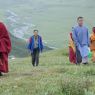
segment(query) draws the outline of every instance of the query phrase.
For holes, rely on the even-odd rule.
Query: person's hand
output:
[[[91,51],[90,47],[88,47],[89,53]]]

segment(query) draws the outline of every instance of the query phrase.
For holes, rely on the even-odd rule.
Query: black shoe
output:
[[[76,65],[80,65],[80,63],[76,63]]]
[[[32,66],[35,67],[35,65]]]
[[[89,63],[84,63],[82,64],[87,65]]]
[[[38,64],[35,65],[38,66]]]
[[[0,76],[4,76],[3,75],[0,71]]]
[[[35,67],[35,65],[36,64],[32,63],[33,67]]]

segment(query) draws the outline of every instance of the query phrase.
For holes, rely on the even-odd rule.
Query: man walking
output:
[[[32,65],[34,66],[38,66],[39,64],[39,54],[41,51],[42,53],[43,47],[42,39],[40,35],[38,35],[38,30],[34,30],[33,32],[34,34],[30,39],[29,43],[28,48],[31,52],[32,60]]]
[[[82,62],[84,64],[88,64],[88,59],[89,49],[88,49],[90,45],[90,39],[88,30],[84,25],[84,21],[83,17],[78,17],[77,19],[78,25],[74,27],[73,28],[73,37],[76,48],[76,57],[77,61],[76,62],[77,64]]]

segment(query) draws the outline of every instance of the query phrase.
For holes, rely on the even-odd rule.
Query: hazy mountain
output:
[[[0,19],[6,23],[10,32],[12,33],[12,35],[22,40],[28,39],[32,34],[33,29],[38,29],[40,34],[41,35],[42,35],[45,45],[49,47],[59,48],[68,47],[68,36],[71,31],[72,26],[76,24],[76,18],[79,16],[83,16],[85,19],[85,23],[89,29],[90,33],[92,27],[95,26],[95,21],[94,23],[95,15],[95,0],[6,0],[6,3],[4,0],[0,0]]]

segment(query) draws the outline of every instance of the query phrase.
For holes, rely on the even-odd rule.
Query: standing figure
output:
[[[8,73],[9,69],[8,68],[8,56],[11,50],[11,42],[8,31],[7,30],[4,24],[0,22],[0,76],[4,75],[1,73]]]
[[[84,25],[84,21],[83,17],[78,17],[77,19],[78,25],[74,27],[73,26],[72,32],[73,30],[73,37],[76,48],[76,59],[77,59],[76,63],[78,64],[79,62],[79,65],[82,61],[83,64],[88,64],[88,57],[89,53],[90,39],[89,35],[88,28],[87,29]]]
[[[42,52],[43,48],[43,45],[41,36],[38,35],[38,30],[34,30],[33,32],[34,34],[30,39],[29,43],[28,48],[31,52],[32,60],[32,65],[34,66],[38,66],[39,64],[39,53]]]
[[[69,46],[69,59],[71,63],[76,63],[76,52],[74,42],[72,35],[72,33],[70,33]]]
[[[92,30],[93,32],[90,37],[90,44],[91,42],[90,48],[92,52],[92,61],[95,62],[95,28],[94,26]]]

